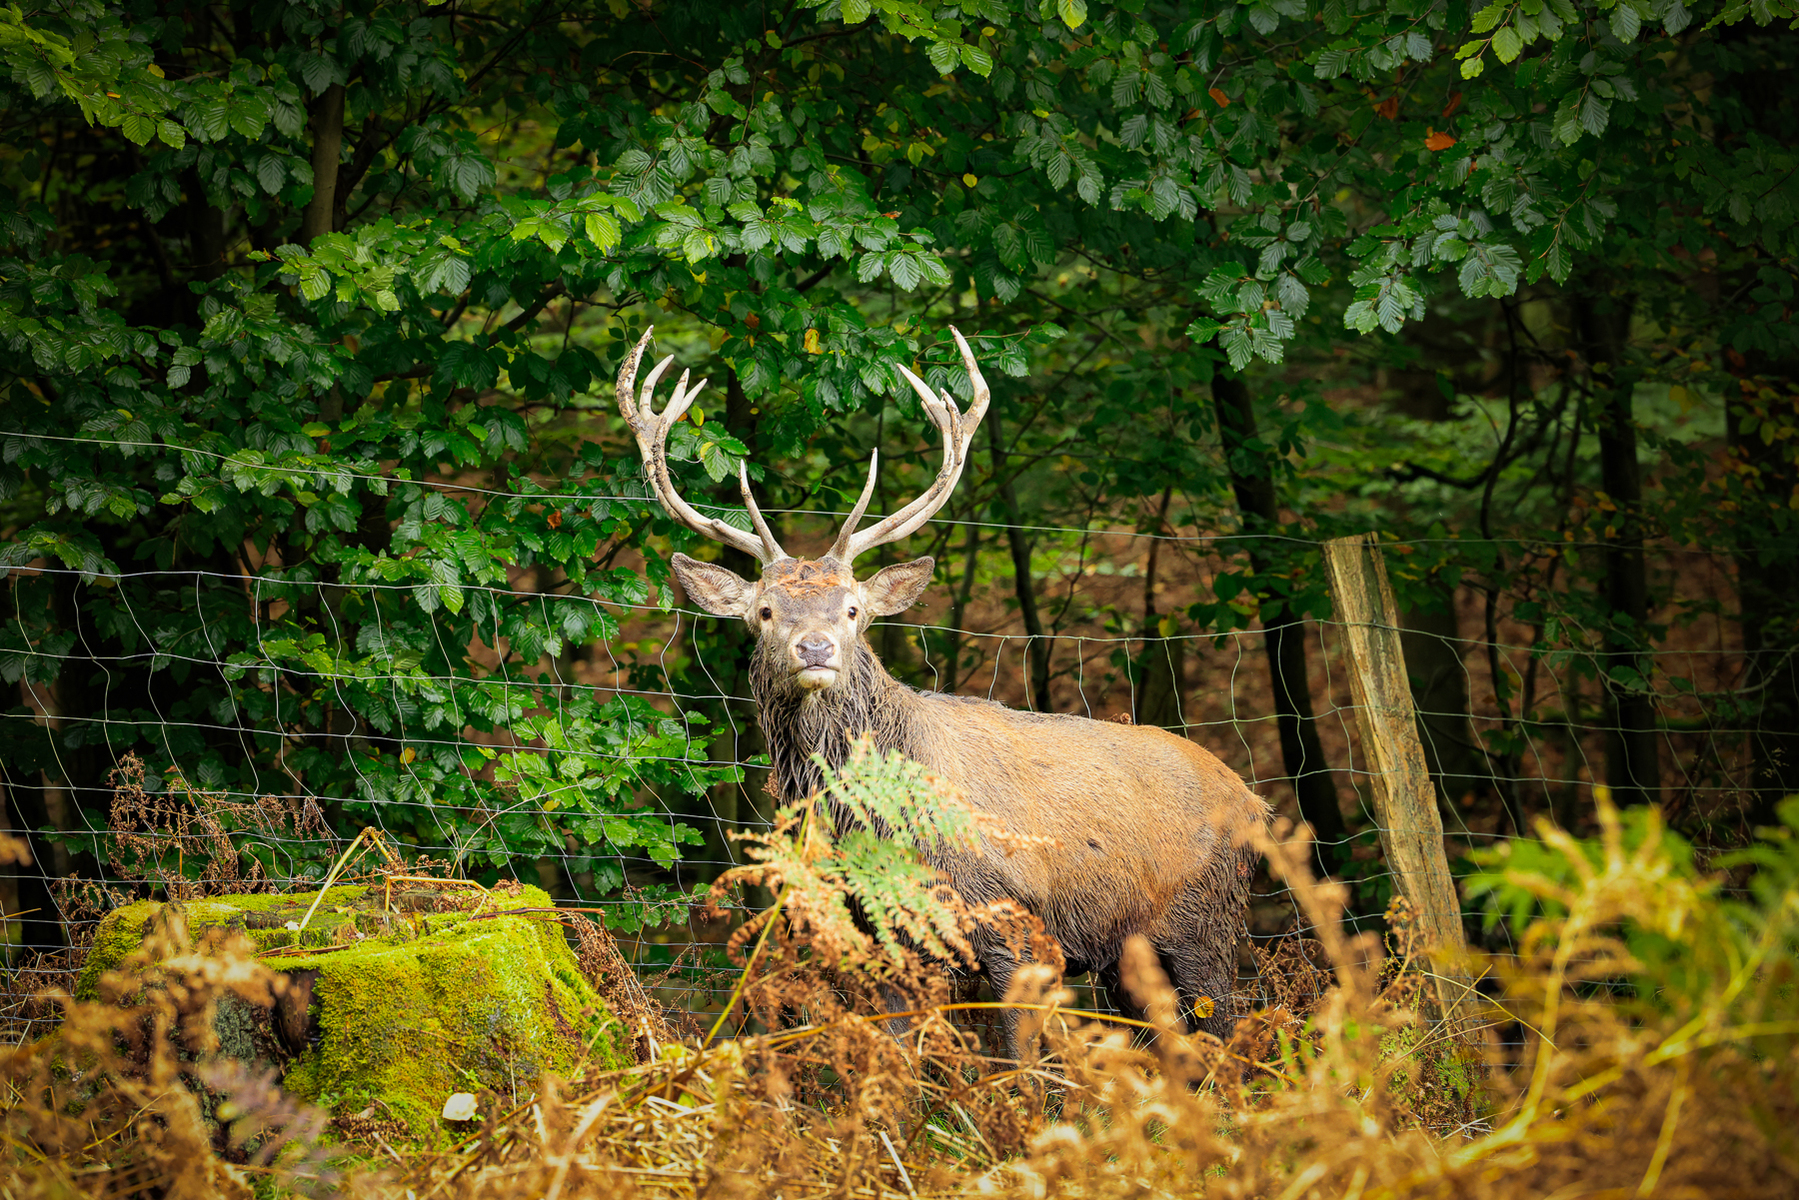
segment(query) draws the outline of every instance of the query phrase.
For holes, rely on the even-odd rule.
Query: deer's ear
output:
[[[889,616],[905,611],[916,602],[930,582],[934,568],[934,559],[927,556],[915,560],[886,567],[860,585],[867,609],[875,616]]]
[[[725,567],[699,561],[677,552],[670,560],[673,570],[686,592],[688,599],[713,615],[724,617],[743,617],[747,615],[755,595],[755,585]]]

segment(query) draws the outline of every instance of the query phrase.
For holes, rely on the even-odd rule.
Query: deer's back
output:
[[[1177,894],[1202,882],[1220,854],[1229,854],[1250,827],[1266,822],[1269,808],[1233,771],[1204,748],[1163,730],[1064,715],[1023,712],[990,702],[932,694],[917,694],[912,755],[957,787],[986,818],[983,855],[953,864],[954,873],[976,883],[980,899],[1017,898],[1037,912],[1064,942],[1110,941],[1110,932],[1138,931],[1161,917]]]

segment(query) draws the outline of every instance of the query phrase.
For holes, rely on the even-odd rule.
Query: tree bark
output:
[[[1649,603],[1642,523],[1642,492],[1632,400],[1635,374],[1618,370],[1626,345],[1634,297],[1614,295],[1607,280],[1602,276],[1591,279],[1578,302],[1577,323],[1593,384],[1603,486],[1616,511],[1606,529],[1604,552],[1606,597],[1612,615],[1605,628],[1601,668],[1612,715],[1607,732],[1607,782],[1619,804],[1656,803],[1660,796],[1656,708],[1647,689],[1653,666],[1644,650]],[[1636,681],[1618,677],[1619,672],[1635,673]]]
[[[344,119],[344,87],[334,83],[327,88],[315,104],[312,116],[313,147],[312,151],[313,195],[303,217],[300,233],[301,243],[309,245],[317,237],[334,229],[337,204],[336,188],[341,155]]]
[[[1739,621],[1746,663],[1743,696],[1755,706],[1750,729],[1751,785],[1746,816],[1751,827],[1776,824],[1778,803],[1787,796],[1799,793],[1799,645],[1793,634],[1799,627],[1799,563],[1792,549],[1781,546],[1781,530],[1753,517],[1765,517],[1766,510],[1756,514],[1745,513],[1738,529],[1747,535],[1735,548],[1740,616]],[[1799,486],[1799,474],[1781,453],[1781,443],[1743,434],[1741,409],[1735,404],[1727,405],[1730,439],[1741,458],[1758,469],[1761,489],[1771,507]],[[1799,411],[1784,413],[1785,419],[1799,425]]]
[[[41,836],[33,837],[34,830],[51,823],[43,798],[43,789],[12,785],[4,765],[0,763],[0,832],[8,833],[26,844],[31,862],[8,864],[0,897],[5,912],[25,914],[18,919],[20,944],[29,949],[46,950],[65,944],[65,936],[49,880],[53,873],[41,859],[45,845]]]
[[[1165,529],[1173,488],[1169,487],[1162,493],[1152,536],[1144,582],[1143,648],[1137,674],[1134,718],[1137,723],[1162,727],[1184,736],[1186,728],[1183,711],[1186,686],[1183,641],[1161,635],[1156,593],[1162,547],[1161,535]]]
[[[1304,620],[1284,608],[1270,615],[1271,606],[1264,600],[1264,648],[1269,664],[1284,767],[1292,781],[1302,817],[1313,827],[1321,865],[1333,868],[1346,836],[1346,827],[1316,729],[1310,696]],[[1214,405],[1227,465],[1245,532],[1252,535],[1278,527],[1278,502],[1266,453],[1252,447],[1258,430],[1250,395],[1243,378],[1217,375],[1212,382]],[[1252,569],[1259,578],[1273,571],[1268,555],[1251,539],[1249,554]]]
[[[947,636],[947,659],[943,677],[943,690],[947,693],[954,693],[961,680],[961,668],[960,655],[963,648],[964,635],[962,626],[972,593],[979,559],[980,541],[980,524],[971,520],[967,525],[962,578],[952,589],[951,611]]]
[[[1006,457],[999,413],[995,405],[986,418],[994,464],[994,474],[1007,518],[1007,540],[1014,568],[1014,589],[1027,635],[1027,693],[1030,705],[1036,711],[1051,712],[1049,683],[1051,643],[1044,630],[1035,593],[1030,561],[1030,545],[1022,526],[1022,516],[1013,481],[1006,472]]]
[[[1470,723],[1466,669],[1462,659],[1462,646],[1453,590],[1442,589],[1438,608],[1402,612],[1400,636],[1427,764],[1441,801],[1448,809],[1457,809],[1469,794],[1489,791],[1494,785]]]

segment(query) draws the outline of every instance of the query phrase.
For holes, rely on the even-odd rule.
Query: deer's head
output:
[[[968,412],[961,412],[947,392],[936,394],[903,364],[899,369],[944,437],[943,464],[931,487],[917,499],[863,531],[857,529],[874,490],[879,456],[872,457],[866,485],[830,550],[816,560],[796,560],[782,549],[759,511],[750,490],[746,466],[740,466],[740,486],[754,534],[697,512],[675,490],[667,467],[667,434],[705,385],[705,379],[689,388],[689,373],[683,372],[663,413],[655,413],[651,393],[673,356],[655,365],[635,396],[637,370],[652,333],[648,329],[621,365],[616,386],[617,402],[639,445],[647,475],[664,510],[687,527],[757,558],[761,575],[752,582],[726,568],[676,553],[671,562],[689,597],[712,615],[743,618],[758,637],[758,659],[765,672],[785,676],[801,690],[816,691],[837,687],[861,638],[874,618],[896,614],[912,606],[929,582],[935,562],[926,557],[890,566],[859,582],[851,569],[855,558],[870,548],[905,537],[925,524],[947,502],[964,468],[972,440],[990,400],[990,391],[965,339],[951,328],[974,391]]]

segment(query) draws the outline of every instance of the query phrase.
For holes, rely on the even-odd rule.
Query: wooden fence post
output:
[[[1436,995],[1443,1018],[1457,1031],[1471,1030],[1477,1006],[1469,985],[1452,964],[1466,952],[1459,902],[1445,853],[1443,828],[1421,741],[1399,636],[1398,615],[1375,535],[1355,535],[1325,542],[1324,556],[1333,603],[1342,627],[1351,666],[1350,676],[1361,746],[1370,777],[1382,848],[1398,888],[1415,910],[1432,962]]]

